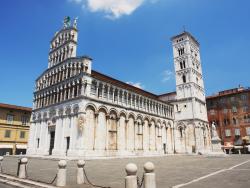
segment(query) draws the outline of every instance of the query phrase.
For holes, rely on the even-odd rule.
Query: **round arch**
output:
[[[86,104],[85,109],[85,113],[87,110],[87,108],[91,108],[94,109],[94,112],[97,112],[97,109],[95,105],[91,103],[87,103],[89,104]]]

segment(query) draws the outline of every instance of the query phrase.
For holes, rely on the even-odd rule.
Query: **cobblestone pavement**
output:
[[[209,188],[213,187],[218,188],[225,188],[223,187],[232,188],[243,188],[250,187],[250,155],[233,155],[226,157],[198,156],[194,156],[188,155],[184,156],[178,155],[173,156],[157,157],[116,159],[90,160],[86,162],[85,168],[89,178],[92,182],[98,185],[107,186],[114,188],[124,188],[125,167],[127,163],[134,162],[138,167],[138,176],[141,178],[143,170],[143,164],[148,161],[154,162],[156,169],[157,188],[183,187],[188,188]],[[58,160],[43,160],[34,158],[30,158],[28,165],[28,174],[30,179],[49,183],[55,176],[57,169]],[[68,161],[67,166],[67,180],[68,188],[87,188],[92,186],[80,185],[82,186],[76,185],[76,161]],[[3,171],[8,174],[16,175],[16,170],[17,158],[10,157],[6,157],[3,162]]]
[[[7,185],[3,183],[0,183],[0,188],[15,188],[15,186]]]

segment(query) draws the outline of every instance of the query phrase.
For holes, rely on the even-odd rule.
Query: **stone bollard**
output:
[[[137,175],[136,177],[137,170],[137,166],[135,164],[131,163],[129,163],[128,165],[127,163],[125,170],[126,170],[127,176],[125,178],[125,188],[137,188]]]
[[[145,170],[144,177],[144,188],[156,188],[156,179],[154,171],[154,167],[155,168],[153,163],[152,162],[148,162],[144,164],[144,172]]]
[[[20,161],[19,166],[20,164],[19,168],[18,177],[22,179],[25,179],[27,177],[27,173],[26,169],[28,161],[28,159],[26,158],[21,158]]]
[[[79,160],[77,163],[77,184],[83,184],[84,182],[84,174],[83,169],[85,165],[85,161],[83,160]]]
[[[60,160],[58,163],[58,168],[57,179],[56,186],[61,187],[66,186],[66,168],[67,162],[64,160]]]
[[[2,173],[2,166],[3,156],[0,156],[0,173]]]

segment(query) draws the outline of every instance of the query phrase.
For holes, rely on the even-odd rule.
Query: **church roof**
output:
[[[111,77],[98,72],[94,70],[92,70],[91,74],[93,78],[104,81],[104,82],[109,83],[118,87],[124,88],[125,89],[136,93],[153,99],[160,101],[164,103],[166,102],[161,100],[160,100],[158,96],[154,94],[139,88],[126,83],[119,80],[115,79]]]
[[[4,108],[16,110],[28,111],[31,112],[32,110],[32,108],[20,106],[8,104],[0,103],[0,108]]]
[[[171,40],[173,40],[182,36],[187,35],[199,46],[200,45],[198,41],[197,41],[193,35],[186,31],[185,31],[180,34],[172,37]]]

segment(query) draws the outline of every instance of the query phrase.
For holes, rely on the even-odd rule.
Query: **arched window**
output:
[[[184,59],[183,64],[183,68],[186,68],[185,61]]]
[[[107,99],[108,97],[108,86],[105,86],[104,89],[104,96],[103,97]]]
[[[179,129],[180,134],[180,138],[183,138],[183,128],[181,126]]]
[[[91,94],[95,95],[96,93],[97,86],[97,82],[96,81],[92,81],[91,88]]]
[[[113,100],[113,88],[110,88],[109,95],[109,100]]]
[[[180,69],[183,69],[183,65],[181,61],[180,64]]]
[[[186,76],[184,74],[182,77],[183,83],[186,83]]]

